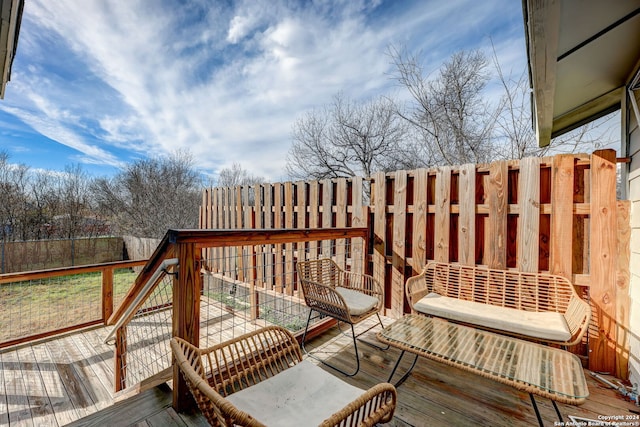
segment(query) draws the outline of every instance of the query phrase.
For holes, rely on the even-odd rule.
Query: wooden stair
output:
[[[170,387],[165,383],[147,390],[67,425],[71,427],[88,427],[92,426],[99,427],[107,425],[114,426],[158,427],[162,426],[173,427],[171,426],[187,427],[208,426],[206,419],[199,412],[191,414],[177,413],[172,409],[172,392]]]

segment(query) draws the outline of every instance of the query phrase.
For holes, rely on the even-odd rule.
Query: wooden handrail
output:
[[[113,325],[129,310],[129,306],[136,300],[137,296],[141,291],[145,284],[151,277],[165,259],[174,257],[174,246],[170,241],[170,235],[171,229],[165,235],[150,258],[137,277],[133,285],[129,290],[120,304],[106,322],[107,325]]]
[[[114,328],[104,341],[108,343],[115,334],[117,329],[125,323],[127,323],[134,315],[139,306],[143,304],[147,294],[151,292],[153,288],[163,275],[164,269],[170,266],[177,265],[179,261],[175,258],[162,260],[163,261],[149,278],[142,288],[140,288],[141,293],[136,294],[131,303],[127,305],[127,309],[123,311],[123,315],[117,322]]]
[[[107,325],[113,325],[120,320],[124,313],[130,311],[130,305],[134,303],[145,284],[166,258],[172,258],[176,256],[175,249],[175,244],[194,243],[198,249],[217,247],[227,247],[269,244],[277,244],[360,237],[366,239],[368,232],[367,227],[355,228],[346,228],[316,229],[284,229],[280,230],[264,229],[245,230],[241,229],[229,230],[207,229],[171,229],[167,232],[119,306],[107,321]]]
[[[145,260],[129,260],[125,261],[118,261],[106,263],[85,265],[81,266],[63,267],[53,269],[39,270],[32,271],[0,274],[0,285],[10,283],[14,283],[22,281],[46,279],[47,278],[56,277],[95,272],[99,272],[109,268],[129,268],[143,265],[148,262]]]
[[[198,248],[221,247],[229,247],[251,245],[276,244],[303,242],[347,238],[366,238],[368,234],[368,228],[342,227],[344,228],[310,229],[204,229],[180,230],[169,230],[168,234],[173,243],[195,243]]]

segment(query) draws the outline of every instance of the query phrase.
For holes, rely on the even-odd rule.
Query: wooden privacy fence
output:
[[[235,229],[271,229],[353,227],[369,227],[369,250],[362,261],[364,269],[385,285],[387,316],[398,317],[408,311],[404,290],[405,279],[419,272],[428,260],[485,265],[489,267],[532,272],[543,271],[566,276],[591,303],[594,314],[587,343],[572,350],[589,358],[589,366],[592,370],[611,372],[622,378],[628,377],[629,243],[630,239],[629,202],[616,200],[616,156],[614,150],[599,150],[590,155],[574,154],[472,165],[379,173],[366,180],[358,177],[305,182],[291,182],[209,189],[204,192],[200,228]]]
[[[82,265],[95,264],[119,261],[123,260],[123,239],[119,237],[94,237],[90,238],[80,238],[45,240],[0,242],[0,274],[48,269]]]

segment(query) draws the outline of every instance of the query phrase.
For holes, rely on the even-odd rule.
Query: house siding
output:
[[[629,182],[629,198],[631,202],[631,245],[630,282],[629,290],[630,294],[630,327],[629,340],[630,356],[629,361],[630,379],[633,384],[640,384],[640,129],[630,102],[626,103],[628,122],[626,127],[629,137],[629,154],[632,160],[630,165]],[[640,92],[635,92],[637,102],[640,103]]]

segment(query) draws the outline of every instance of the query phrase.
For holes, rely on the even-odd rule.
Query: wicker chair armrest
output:
[[[327,419],[319,426],[323,427],[344,426],[358,425],[367,426],[373,426],[379,423],[385,423],[390,422],[393,417],[396,405],[397,396],[395,387],[391,384],[387,383],[379,383],[364,392],[363,394]],[[360,421],[357,424],[354,420]]]
[[[405,290],[412,312],[414,304],[431,291],[431,286],[427,283],[426,278],[426,267],[421,273],[408,279],[405,284]]]
[[[564,316],[572,335],[571,340],[564,344],[567,345],[575,345],[581,342],[582,338],[588,329],[591,317],[591,308],[589,304],[577,295],[577,293],[574,293],[571,298]]]

